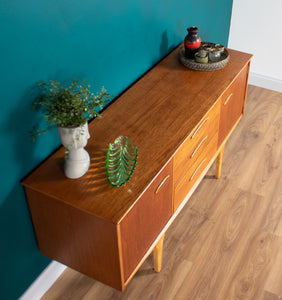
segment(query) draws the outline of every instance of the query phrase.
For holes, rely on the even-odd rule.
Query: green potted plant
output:
[[[76,78],[69,86],[65,87],[59,82],[55,80],[51,80],[47,82],[43,81],[39,82],[40,94],[35,100],[33,104],[33,109],[40,111],[43,115],[48,124],[44,129],[40,129],[33,130],[32,135],[33,141],[39,135],[56,126],[62,143],[66,148],[66,157],[64,170],[67,177],[72,178],[77,178],[85,174],[89,167],[90,161],[89,155],[84,148],[90,135],[88,129],[88,120],[100,115],[99,112],[111,99],[112,95],[108,94],[104,86],[101,90],[101,92],[95,95],[90,90],[90,85],[87,85],[85,78],[81,85]]]

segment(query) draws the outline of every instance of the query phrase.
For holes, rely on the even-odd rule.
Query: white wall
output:
[[[249,83],[282,92],[282,0],[233,0],[233,5],[230,30],[228,45],[229,48],[250,53],[254,55],[251,65],[251,71]]]

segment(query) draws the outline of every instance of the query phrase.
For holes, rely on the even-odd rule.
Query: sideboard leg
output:
[[[218,180],[219,177],[220,179],[222,166],[223,156],[225,145],[223,145],[221,150],[218,155],[216,163],[216,169],[215,176]]]
[[[163,243],[165,234],[163,234],[163,235],[160,239],[156,245],[154,249],[154,268],[155,272],[159,272],[161,271],[162,263],[162,259]]]

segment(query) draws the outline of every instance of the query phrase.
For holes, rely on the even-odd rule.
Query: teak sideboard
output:
[[[101,119],[95,119],[89,124],[90,138],[86,148],[91,158],[90,168],[84,176],[75,180],[66,178],[63,172],[64,151],[62,147],[24,179],[23,182],[40,252],[47,256],[119,290],[123,290],[147,257],[154,250],[155,271],[160,271],[161,263],[163,238],[167,229],[176,217],[203,178],[213,162],[217,160],[215,178],[220,176],[222,159],[225,143],[243,115],[244,111],[251,55],[229,49],[230,61],[225,67],[219,70],[205,72],[189,70],[180,64],[178,58],[178,47],[133,85],[105,110]],[[105,166],[105,157],[108,144],[114,141],[120,135],[127,135],[139,150],[137,165],[131,179],[122,187],[114,188],[107,181]]]

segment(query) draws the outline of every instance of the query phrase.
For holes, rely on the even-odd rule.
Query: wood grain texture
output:
[[[214,180],[215,163],[212,167],[187,204],[166,233],[163,247],[163,266],[160,274],[153,271],[153,255],[149,256],[127,287],[123,293],[117,291],[68,268],[45,295],[42,300],[65,299],[93,300],[128,299],[186,300],[188,299],[223,300],[243,299],[248,300],[282,300],[281,284],[282,278],[282,237],[281,232],[282,224],[282,155],[281,151],[282,109],[282,94],[271,91],[249,86],[245,115],[226,145],[221,178]]]
[[[215,176],[218,180],[220,178],[221,174],[222,165],[223,159],[224,149],[225,145],[222,146],[216,161],[216,167]]]
[[[189,169],[201,154],[218,131],[219,126],[220,108],[220,101],[217,101],[213,108],[205,115],[197,126],[186,139],[174,156],[174,183],[175,187],[179,184]]]
[[[116,101],[105,110],[102,118],[93,120],[89,125],[90,137],[87,148],[91,158],[90,170],[81,178],[74,180],[65,178],[62,169],[64,150],[62,149],[53,155],[28,177],[22,182],[25,186],[41,192],[67,203],[72,206],[88,212],[114,223],[119,223],[123,217],[131,208],[133,204],[183,142],[187,136],[191,132],[210,109],[226,88],[230,86],[236,76],[248,63],[253,55],[230,50],[230,60],[227,66],[220,70],[208,72],[199,72],[187,69],[178,62],[178,48],[167,57],[129,89]],[[106,150],[109,143],[114,141],[121,134],[128,136],[139,150],[138,163],[131,179],[126,185],[116,189],[110,186],[105,177],[104,167]]]
[[[135,270],[141,260],[149,250],[150,247],[156,239],[172,215],[172,188],[173,184],[172,161],[170,161],[164,168],[154,182],[147,189],[139,200],[130,211],[123,219],[120,224],[120,228],[124,269],[124,280],[126,281]]]
[[[92,137],[88,142],[87,149],[91,158],[90,168],[86,175],[76,180],[66,179],[62,171],[63,149],[60,149],[23,181],[27,195],[40,250],[46,255],[113,287],[123,290],[152,250],[160,237],[167,229],[190,196],[211,165],[217,154],[219,135],[225,140],[236,125],[243,112],[246,80],[251,55],[230,50],[231,60],[227,67],[216,72],[195,72],[184,67],[177,61],[178,48],[136,83],[105,111],[102,120],[95,120],[88,126]],[[124,186],[115,189],[107,182],[105,168],[105,157],[107,145],[120,134],[128,135],[139,149],[138,163],[133,178]],[[163,82],[170,86],[170,90],[164,90]]]
[[[229,133],[236,122],[242,115],[244,111],[245,93],[246,92],[247,80],[249,72],[249,64],[240,72],[234,81],[231,85],[223,94],[221,98],[222,103],[221,108],[220,118],[219,133],[218,145],[220,146],[226,137]]]
[[[117,233],[117,229],[115,225],[85,212],[73,208],[55,199],[50,198],[35,191],[27,190],[29,207],[33,212],[32,216],[38,244],[39,248],[43,254],[50,258],[58,261],[81,272],[82,273],[95,278],[118,289],[123,289],[123,278],[122,269],[119,254]]]
[[[154,269],[156,272],[160,272],[162,267],[162,261],[163,243],[164,239],[165,235],[165,233],[159,240],[155,247],[153,251],[154,263]]]
[[[217,146],[218,134],[216,133],[212,138],[208,145],[207,145],[194,163],[191,167],[186,173],[185,175],[177,186],[175,186],[174,201],[174,211],[177,211],[176,210],[182,202],[201,174],[212,158],[215,154],[217,150]]]

